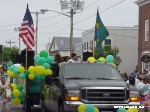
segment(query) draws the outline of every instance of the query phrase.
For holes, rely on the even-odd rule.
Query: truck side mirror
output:
[[[45,84],[50,85],[52,85],[52,82],[53,80],[51,75],[47,75],[45,78]]]

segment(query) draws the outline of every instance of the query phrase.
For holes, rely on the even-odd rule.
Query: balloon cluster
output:
[[[8,66],[9,66],[9,68],[7,72],[8,76],[11,78],[13,78],[26,79],[26,78],[32,81],[33,80],[37,81],[39,80],[43,81],[44,80],[46,75],[52,75],[52,70],[50,70],[50,66],[53,62],[54,61],[53,57],[49,56],[47,51],[46,50],[42,50],[39,55],[35,55],[34,58],[34,60],[35,66],[30,66],[26,71],[24,67],[19,64],[14,64],[13,66],[11,61]],[[17,85],[14,83],[12,83],[11,86],[12,90],[12,94],[13,98],[12,103],[15,105],[17,105],[24,101],[24,97],[23,88],[21,85]]]
[[[127,109],[127,110],[123,108],[120,108],[116,111],[119,112],[139,112],[137,108],[131,108]]]
[[[25,68],[19,64],[15,64],[11,66],[10,66],[8,70],[7,71],[7,75],[12,78],[17,78],[18,77],[22,79],[25,79],[26,76],[25,72]]]
[[[13,97],[12,102],[14,105],[19,105],[20,103],[25,101],[25,96],[23,90],[23,86],[21,85],[17,85],[14,83],[12,83],[11,85],[12,93],[12,97],[13,95],[12,99]]]
[[[93,57],[89,57],[87,60],[87,61],[92,63],[97,62],[109,63],[110,64],[114,66],[115,68],[116,66],[114,62],[114,57],[111,55],[107,55],[106,58],[102,57],[101,57],[98,59],[97,60]]]
[[[52,64],[54,60],[53,57],[49,56],[47,51],[43,50],[42,50],[39,55],[35,55],[34,58],[35,66],[30,66],[28,69],[29,73],[28,77],[31,81],[32,80],[36,78],[41,78],[39,79],[44,80],[46,75],[52,75],[52,70],[50,68],[51,63]]]
[[[99,109],[91,104],[82,104],[78,106],[78,112],[99,112]]]

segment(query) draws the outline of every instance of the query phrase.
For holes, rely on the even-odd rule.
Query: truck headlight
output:
[[[66,97],[65,95],[66,100],[71,101],[79,101],[80,100],[79,96],[80,92],[79,90],[69,90],[66,95]]]
[[[132,102],[138,102],[139,100],[139,92],[137,91],[130,91],[130,96],[129,101]]]

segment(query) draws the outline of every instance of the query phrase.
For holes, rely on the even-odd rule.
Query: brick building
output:
[[[145,69],[150,68],[150,62],[146,63],[145,63],[141,61],[141,57],[143,54],[150,55],[150,0],[139,0],[135,2],[139,7],[139,32],[138,37],[139,35],[138,40],[138,69],[142,70],[143,71]]]

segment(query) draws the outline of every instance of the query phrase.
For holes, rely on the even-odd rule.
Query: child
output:
[[[4,111],[9,112],[10,112],[10,103],[11,97],[8,97],[8,94],[6,90],[6,89],[10,89],[8,85],[7,86],[6,81],[4,77],[2,77],[0,78],[2,85],[0,85],[0,112],[6,112]],[[12,94],[10,93],[9,93],[10,96]]]

